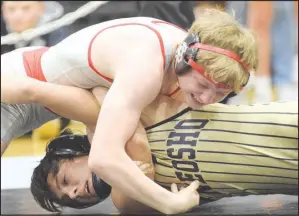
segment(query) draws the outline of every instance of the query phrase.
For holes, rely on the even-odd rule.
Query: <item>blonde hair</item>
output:
[[[234,15],[232,16],[225,12],[215,9],[203,9],[201,14],[198,19],[194,22],[189,30],[190,33],[194,33],[199,36],[201,43],[229,50],[240,56],[242,62],[247,64],[250,70],[256,70],[258,63],[258,49],[255,37],[251,31],[245,28],[235,20]],[[248,82],[249,75],[248,71],[240,64],[235,60],[222,54],[204,50],[200,50],[196,57],[198,63],[204,67],[207,74],[216,81],[225,83],[237,93],[240,91],[240,87]]]

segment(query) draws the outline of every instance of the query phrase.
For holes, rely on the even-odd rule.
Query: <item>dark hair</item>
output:
[[[36,202],[43,208],[51,212],[61,212],[62,207],[69,207],[78,209],[87,208],[98,203],[83,203],[72,199],[66,195],[61,198],[58,198],[55,193],[52,192],[48,184],[48,176],[51,172],[55,177],[59,170],[59,162],[63,160],[71,160],[75,157],[80,155],[76,154],[57,154],[52,152],[59,151],[59,148],[66,148],[63,146],[67,146],[67,148],[73,148],[75,152],[81,152],[81,155],[87,155],[89,154],[90,146],[86,135],[74,135],[71,130],[68,129],[64,131],[59,136],[52,140],[48,143],[45,157],[41,160],[39,165],[34,169],[33,174],[31,180],[31,192]]]

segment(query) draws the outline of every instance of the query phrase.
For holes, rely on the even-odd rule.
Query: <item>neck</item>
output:
[[[161,93],[165,95],[169,95],[170,94],[178,88],[177,79],[177,75],[175,74],[174,63],[174,57],[171,62],[169,67],[164,76],[163,82],[161,90]]]

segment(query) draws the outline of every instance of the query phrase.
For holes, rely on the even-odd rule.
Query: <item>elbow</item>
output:
[[[92,146],[88,159],[88,168],[92,171],[100,172],[98,171],[101,170],[106,170],[113,169],[113,170],[117,169],[119,164],[120,164],[123,159],[123,157],[126,153],[124,150],[116,148],[107,147],[110,143],[106,145],[102,145],[100,146],[96,144],[97,140],[93,139],[91,145]]]
[[[107,157],[106,158],[107,154],[105,157],[101,157],[101,154],[95,154],[97,155],[91,154],[90,153],[88,160],[88,168],[93,172],[100,176],[105,175],[106,171],[111,170],[113,167],[113,160],[110,160],[109,157]],[[114,157],[110,157],[111,158],[113,158]]]
[[[97,158],[90,156],[89,155],[88,162],[88,167],[91,171],[97,173],[95,174],[99,174],[98,172],[104,169],[105,169],[106,165],[107,162],[100,159],[100,160]]]

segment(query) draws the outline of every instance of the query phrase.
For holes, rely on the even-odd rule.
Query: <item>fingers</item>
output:
[[[145,175],[152,174],[154,173],[154,167],[152,163],[145,162],[139,161],[134,161],[135,163],[139,168]]]
[[[178,192],[178,188],[176,184],[174,183],[172,183],[171,186],[171,190],[173,193],[177,193]]]
[[[180,186],[180,190],[182,190],[186,188],[184,187],[186,186],[182,185]]]
[[[197,181],[193,181],[189,186],[189,188],[193,191],[195,196],[196,196],[196,204],[199,205],[200,201],[200,195],[197,190],[199,188],[200,184],[200,182],[196,180]]]
[[[134,161],[137,166],[139,167],[143,164],[142,163],[141,161]]]
[[[200,185],[200,182],[196,180],[197,181],[193,181],[189,186],[189,188],[191,188],[193,190],[197,190]]]
[[[142,161],[134,161],[137,166],[143,171],[147,171],[150,167],[150,164]]]

